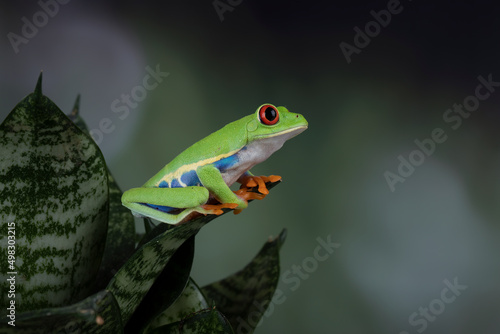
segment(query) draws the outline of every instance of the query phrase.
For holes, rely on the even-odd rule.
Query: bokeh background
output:
[[[378,12],[397,2],[377,1],[236,1],[220,17],[212,1],[70,1],[59,5],[59,9],[23,42],[14,48],[8,33],[23,35],[24,18],[31,22],[43,8],[38,1],[0,1],[0,116],[2,120],[24,96],[33,91],[40,70],[44,71],[43,92],[68,114],[78,93],[82,95],[81,113],[94,133],[114,175],[123,189],[140,186],[183,149],[229,122],[253,112],[262,103],[269,102],[303,114],[311,124],[308,130],[288,143],[269,160],[255,168],[255,174],[280,174],[285,181],[263,201],[254,203],[239,216],[225,215],[203,229],[197,239],[193,278],[202,286],[243,268],[268,238],[286,228],[289,233],[281,254],[283,276],[278,287],[285,295],[264,318],[256,333],[500,333],[500,206],[500,147],[499,122],[500,86],[454,130],[443,118],[446,111],[475,93],[479,75],[500,82],[499,5],[492,2],[402,0],[396,13],[348,63],[339,45],[343,42],[354,45],[355,27],[362,29],[374,19],[371,11]],[[392,191],[384,173],[398,173],[399,155],[407,159],[418,148],[414,141],[428,139],[434,129],[442,128],[447,138]],[[170,74],[126,111],[115,112],[123,94],[137,93],[150,67]],[[320,262],[314,258],[320,239],[341,245]],[[458,291],[444,290],[449,284],[459,284]]]

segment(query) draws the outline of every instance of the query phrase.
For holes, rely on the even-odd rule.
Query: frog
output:
[[[285,107],[264,103],[251,114],[228,124],[197,142],[180,153],[142,186],[125,191],[122,196],[122,204],[138,217],[149,217],[166,224],[177,225],[191,220],[200,215],[221,215],[225,209],[233,210],[236,214],[248,207],[248,201],[263,199],[269,192],[267,185],[281,180],[281,176],[276,175],[264,176],[253,175],[250,170],[256,165],[262,163],[283,146],[286,141],[298,135],[308,128],[308,121],[300,114],[291,112]],[[234,192],[230,187],[235,183],[240,183],[240,188]]]

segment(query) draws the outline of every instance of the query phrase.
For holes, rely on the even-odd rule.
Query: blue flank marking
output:
[[[152,208],[163,212],[166,213],[170,213],[175,210],[178,210],[178,208],[169,207],[167,206],[155,205],[144,203],[139,203],[141,204]]]
[[[188,186],[201,186],[201,182],[199,179],[195,170],[192,170],[188,172],[181,176],[181,181]]]
[[[237,163],[238,163],[239,159],[238,160],[237,154],[233,154],[233,155],[220,160],[215,162],[214,165],[214,166],[222,172],[224,172],[228,169],[229,169]]]
[[[177,188],[182,187],[178,180],[177,179],[173,179],[171,182],[171,188]]]
[[[239,160],[236,153],[233,155],[225,158],[215,162],[213,165],[217,168],[222,172],[224,172],[229,169],[233,166],[238,163]],[[181,176],[181,181],[188,186],[201,186],[201,182],[198,177],[195,170],[193,170],[188,172]],[[176,208],[167,206],[155,205],[144,203],[139,203],[146,206],[147,206],[165,213],[171,213],[177,210],[181,210],[184,208]],[[158,187],[160,188],[177,188],[182,187],[178,179],[173,179],[171,183],[170,187],[166,181],[161,181]]]

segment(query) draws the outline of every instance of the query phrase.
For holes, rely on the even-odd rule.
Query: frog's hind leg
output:
[[[126,191],[122,197],[122,204],[129,209],[136,215],[151,217],[159,221],[170,224],[176,224],[183,220],[188,215],[194,211],[205,211],[202,209],[198,209],[202,204],[206,203],[209,197],[208,189],[201,187],[167,188],[160,188],[153,187],[149,188],[134,188]]]
[[[175,225],[179,223],[188,213],[186,210],[182,210],[180,213],[176,214],[169,213],[162,211],[158,208],[154,208],[142,203],[128,203],[125,205],[124,203],[123,205],[130,209],[133,215],[137,217],[149,217],[164,223]]]

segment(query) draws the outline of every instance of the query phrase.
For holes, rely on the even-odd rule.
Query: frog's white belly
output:
[[[242,149],[235,154],[236,157],[235,162],[231,167],[226,170],[221,172],[223,179],[228,186],[230,186],[239,179],[239,177],[256,165],[264,161],[271,156],[271,155],[282,147],[285,141],[303,131],[305,129],[299,129],[296,131],[292,131],[282,135],[256,140],[242,148]]]

